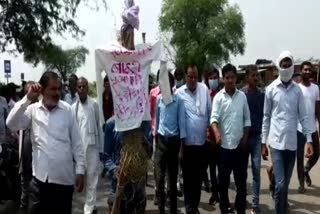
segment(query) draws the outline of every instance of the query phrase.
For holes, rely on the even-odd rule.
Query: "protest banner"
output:
[[[150,111],[148,101],[148,92],[149,82],[148,80],[152,61],[156,60],[160,60],[162,46],[161,42],[158,42],[153,45],[147,45],[147,44],[140,48],[135,50],[128,50],[116,44],[110,45],[105,49],[97,49],[95,52],[96,61],[97,83],[102,70],[106,71],[108,76],[112,92],[113,99],[116,128],[117,131],[128,131],[140,127],[142,120],[150,120]],[[99,89],[98,92],[98,99],[102,100],[99,96]]]

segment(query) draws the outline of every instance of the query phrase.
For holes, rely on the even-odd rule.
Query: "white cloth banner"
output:
[[[145,45],[143,48],[132,51],[133,50],[128,50],[118,45],[111,45],[105,49],[98,49],[95,51],[97,75],[101,75],[101,71],[105,70],[108,76],[112,92],[113,98],[115,118],[116,128],[117,131],[125,131],[134,129],[140,127],[143,120],[150,120],[150,114],[148,98],[149,77],[150,67],[153,60],[160,60],[161,55],[162,43],[158,42],[153,45]]]
[[[169,80],[168,73],[169,73],[167,69],[167,64],[165,61],[161,61],[160,67],[159,82],[159,86],[161,91],[162,99],[165,105],[167,105],[171,103],[172,101],[172,97],[170,85]]]

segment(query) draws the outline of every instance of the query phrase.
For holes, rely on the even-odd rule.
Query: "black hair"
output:
[[[108,82],[109,81],[108,76],[109,75],[105,75],[104,80],[104,82]]]
[[[248,76],[250,73],[250,72],[254,71],[258,71],[258,69],[257,65],[251,64],[253,65],[248,65],[245,70],[246,75]]]
[[[61,81],[60,80],[59,75],[56,73],[52,71],[48,71],[44,72],[39,81],[39,83],[42,87],[44,89],[48,86],[50,79],[57,80]]]
[[[212,74],[217,74],[218,78],[220,76],[219,71],[216,67],[213,67],[212,72]]]
[[[188,70],[189,68],[196,69],[198,73],[198,71],[197,66],[195,64],[191,63],[192,64],[188,64],[185,68],[185,74],[189,73],[188,72]]]
[[[168,72],[169,81],[173,81],[174,83],[174,79],[175,79],[173,74],[170,72]]]
[[[223,78],[225,77],[226,73],[231,71],[232,72],[236,75],[237,75],[237,70],[235,66],[229,63],[227,64],[222,68],[222,72]]]
[[[71,74],[69,77],[69,79],[76,79],[74,80],[78,81],[78,78],[76,74]]]
[[[217,74],[218,78],[219,76],[219,71],[215,66],[209,65],[211,66],[206,66],[205,69],[206,70],[208,75],[211,76],[209,75]]]
[[[313,67],[311,62],[309,61],[305,61],[301,63],[303,64],[300,65],[300,69],[301,71],[304,67],[305,66],[310,66],[312,68]]]
[[[82,81],[85,81],[87,85],[89,84],[88,80],[84,77],[80,77],[79,76],[78,81],[84,80]]]
[[[177,74],[181,74],[184,75],[183,72],[183,70],[179,68],[176,68],[174,72],[174,74],[175,78]]]

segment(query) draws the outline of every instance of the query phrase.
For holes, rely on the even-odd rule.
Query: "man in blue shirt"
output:
[[[117,185],[117,175],[120,163],[121,153],[123,138],[123,133],[115,131],[115,122],[114,117],[107,120],[105,127],[105,157],[106,155],[105,167],[111,179],[111,185],[112,189],[111,191],[111,195],[108,200],[109,209],[111,211],[115,197]],[[120,207],[120,214],[133,213],[144,213],[146,205],[146,201],[145,182],[133,183],[129,182],[125,187],[123,196]],[[147,142],[150,134],[150,128],[145,128],[150,126],[144,122],[141,124],[145,131],[145,138]],[[148,141],[149,148],[151,144]]]
[[[260,183],[261,153],[261,134],[263,115],[264,98],[264,94],[262,90],[257,87],[258,79],[258,69],[256,65],[251,65],[246,68],[246,80],[247,84],[242,90],[246,95],[250,111],[251,125],[248,137],[248,141],[249,151],[251,158],[251,164],[253,179],[252,185],[253,187],[252,214],[260,213],[259,203],[260,187]]]
[[[166,105],[162,99],[162,95],[159,95],[157,100],[156,115],[156,135],[155,156],[154,158],[156,171],[158,175],[157,190],[159,194],[159,200],[158,198],[160,214],[165,214],[165,176],[168,171],[168,183],[170,191],[170,214],[177,214],[177,182],[179,159],[179,154],[181,145],[181,141],[183,141],[186,136],[185,123],[185,108],[182,100],[176,95],[172,95],[172,102]],[[168,72],[171,91],[174,86],[174,78],[172,74]]]
[[[275,200],[275,214],[282,214],[287,212],[288,194],[288,190],[295,161],[297,146],[297,136],[296,132],[299,120],[303,128],[303,132],[306,136],[306,156],[308,157],[312,156],[313,152],[310,124],[310,120],[306,111],[305,102],[302,92],[298,85],[292,82],[292,78],[294,71],[294,63],[292,55],[289,51],[283,51],[280,55],[277,61],[277,67],[279,71],[279,77],[266,88],[264,107],[264,114],[262,130],[262,156],[264,160],[267,160],[268,154],[267,141],[270,147],[273,167],[273,172],[275,180],[275,192],[274,196]]]
[[[186,213],[189,214],[195,214],[199,213],[198,208],[201,196],[201,191],[202,183],[205,167],[205,143],[207,136],[207,130],[209,123],[209,115],[211,111],[211,103],[207,85],[198,82],[198,71],[196,66],[191,65],[187,67],[186,74],[186,85],[180,87],[175,93],[183,100],[186,111],[186,138],[182,147],[181,155],[182,159],[182,164],[184,187],[184,194]]]
[[[222,214],[229,213],[229,204],[228,191],[230,183],[230,174],[233,171],[237,192],[235,204],[236,208],[238,214],[245,214],[246,206],[246,186],[248,157],[248,145],[247,141],[248,137],[248,133],[251,126],[250,116],[250,112],[245,94],[242,92],[236,89],[236,78],[237,72],[235,66],[228,64],[223,67],[222,72],[225,86],[214,98],[212,107],[211,122],[211,126],[213,130],[217,144],[221,146],[219,158],[219,172],[220,204],[220,209]]]

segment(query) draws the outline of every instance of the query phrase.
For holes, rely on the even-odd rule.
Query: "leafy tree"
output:
[[[82,2],[87,2],[90,0],[43,0],[39,1],[29,0],[0,0],[0,45],[1,51],[11,51],[26,52],[30,55],[42,52],[50,46],[52,42],[52,35],[56,34],[61,35],[66,32],[70,32],[73,37],[77,38],[84,35],[84,31],[80,28],[74,20],[78,6]],[[101,0],[106,6],[105,0]]]
[[[97,97],[96,84],[95,80],[94,82],[90,83],[89,84],[89,94],[88,92],[89,96],[90,96],[94,98]]]
[[[242,15],[238,6],[230,6],[227,0],[163,0],[161,15],[159,19],[160,23],[160,31],[165,35],[170,35],[169,43],[172,47],[168,52],[174,51],[175,57],[175,62],[176,66],[184,66],[189,63],[196,64],[201,72],[205,64],[212,63],[219,65],[229,60],[231,55],[243,54],[245,46],[244,30],[245,24]]]
[[[66,81],[69,74],[76,73],[77,69],[82,66],[85,62],[86,60],[86,55],[90,52],[86,48],[81,46],[71,49],[64,50],[60,46],[54,45],[50,45],[48,49],[44,52],[40,52],[36,54],[25,54],[25,61],[30,62],[34,62],[35,58],[40,61],[45,65],[46,69],[51,69],[59,71],[64,81]]]

